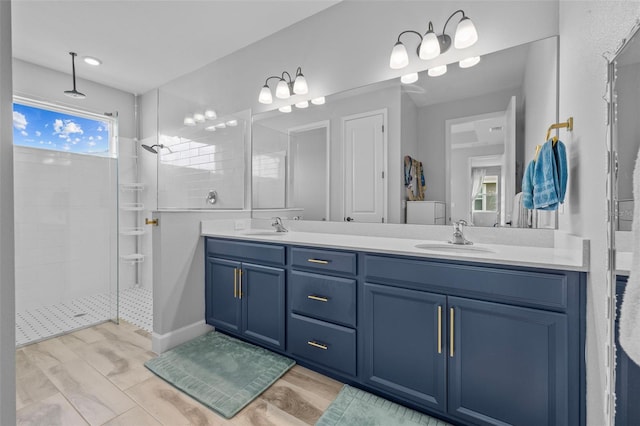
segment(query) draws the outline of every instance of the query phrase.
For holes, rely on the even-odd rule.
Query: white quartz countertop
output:
[[[441,240],[415,239],[315,232],[301,232],[295,231],[280,233],[267,229],[224,230],[206,226],[203,222],[202,236],[287,244],[362,251],[438,259],[459,260],[495,264],[578,271],[588,271],[583,249],[547,247],[536,247],[513,245],[475,243],[470,246],[455,246]],[[434,245],[437,247],[427,249],[415,247],[422,244]]]
[[[623,276],[629,276],[632,262],[632,252],[627,252],[617,251],[616,254],[616,274]]]

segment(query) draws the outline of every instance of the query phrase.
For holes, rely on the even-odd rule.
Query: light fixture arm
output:
[[[279,76],[272,76],[268,77],[265,81],[265,86],[269,86],[268,85],[269,80],[274,79],[282,80],[280,79],[283,79]]]
[[[442,31],[442,35],[445,35],[446,33],[446,28],[451,19],[458,13],[462,13],[462,18],[460,19],[464,19],[466,16],[463,10],[461,9],[459,9],[451,14],[445,23]]]
[[[281,80],[285,81],[288,85],[292,85],[293,83],[293,81],[290,74],[286,71],[283,71],[281,76]],[[285,75],[286,74],[288,81],[284,79]]]
[[[407,30],[403,31],[399,34],[397,39],[397,43],[400,43],[401,41],[401,36],[405,34],[406,33],[411,33],[415,34],[419,37],[421,42],[422,42],[423,38],[422,34],[419,33],[419,32],[412,30]]]

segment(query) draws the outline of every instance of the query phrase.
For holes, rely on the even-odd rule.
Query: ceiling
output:
[[[236,51],[339,2],[339,0],[274,1],[270,0],[207,0],[189,1],[181,0],[165,1],[145,0],[12,0],[12,27],[13,57],[65,73],[71,73],[70,50],[79,54],[76,63],[77,77],[89,80],[132,93],[141,94]],[[80,59],[86,55],[100,58],[103,63],[98,67],[87,65]]]

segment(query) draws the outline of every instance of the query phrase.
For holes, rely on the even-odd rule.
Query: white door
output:
[[[385,179],[384,132],[385,112],[373,112],[344,118],[343,123],[345,147],[345,220],[350,221],[377,223],[384,222],[385,202]]]
[[[501,226],[505,226],[506,222],[511,220],[513,201],[516,192],[515,187],[515,176],[516,172],[515,167],[516,162],[515,158],[516,144],[516,97],[512,96],[505,112],[505,142],[502,167],[502,186],[500,205],[500,222]]]

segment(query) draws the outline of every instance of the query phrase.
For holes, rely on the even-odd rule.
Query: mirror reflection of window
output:
[[[473,212],[497,212],[498,206],[497,198],[498,196],[498,176],[492,175],[494,176],[485,176],[482,185],[480,193],[476,197],[474,201],[473,208]]]

